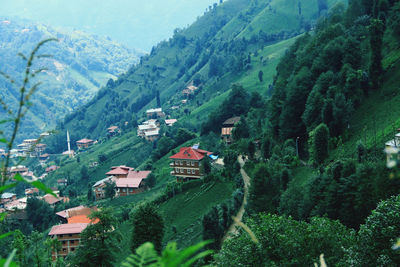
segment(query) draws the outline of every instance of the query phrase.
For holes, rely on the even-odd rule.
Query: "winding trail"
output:
[[[235,217],[241,222],[245,211],[245,207],[247,203],[247,200],[250,183],[250,178],[247,174],[243,168],[245,163],[242,157],[243,156],[238,156],[238,161],[241,167],[240,171],[244,184],[244,194],[242,204],[240,208]],[[222,239],[222,243],[227,239],[237,234],[238,233],[237,222],[234,221],[230,226]]]

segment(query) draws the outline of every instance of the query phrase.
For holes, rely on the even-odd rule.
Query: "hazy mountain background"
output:
[[[38,42],[50,37],[59,39],[59,42],[48,43],[40,49],[39,54],[45,54],[52,55],[52,58],[41,59],[35,60],[34,69],[44,67],[49,69],[41,73],[38,77],[42,84],[32,100],[34,104],[25,119],[21,130],[20,138],[36,137],[41,131],[52,129],[56,124],[58,119],[62,118],[67,114],[90,100],[98,90],[104,84],[111,78],[115,79],[118,75],[124,72],[133,64],[137,62],[142,53],[128,48],[105,37],[94,36],[80,31],[75,31],[67,33],[58,31],[51,27],[25,20],[8,20],[0,18],[0,71],[12,76],[18,82],[13,86],[1,76],[0,79],[0,98],[14,110],[18,102],[19,88],[25,63],[17,54],[21,52],[28,55]],[[4,110],[0,109],[0,116],[5,116]]]
[[[113,39],[132,48],[138,48],[150,51],[151,47],[162,40],[171,37],[174,29],[183,27],[195,21],[198,16],[202,15],[207,8],[214,3],[219,2],[219,0],[115,0],[100,1],[95,0],[15,0],[11,1],[1,1],[0,16],[28,18],[36,21],[54,26],[65,27],[72,29],[74,28],[95,34],[109,36]]]

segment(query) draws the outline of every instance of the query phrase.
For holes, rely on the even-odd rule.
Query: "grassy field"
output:
[[[228,182],[211,182],[203,185],[199,187],[193,188],[174,197],[159,206],[159,210],[163,217],[165,226],[164,244],[170,241],[176,241],[179,247],[184,247],[195,243],[201,241],[202,235],[202,217],[214,206],[230,198],[233,191],[234,185]]]

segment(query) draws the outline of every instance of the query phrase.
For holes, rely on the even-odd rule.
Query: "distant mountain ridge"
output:
[[[87,32],[105,36],[109,36],[114,40],[133,48],[140,48],[149,52],[153,45],[170,36],[175,28],[180,28],[195,21],[196,17],[202,14],[207,7],[221,0],[119,0],[109,1],[87,0],[15,0],[1,2],[0,16],[10,16],[24,18],[42,22],[51,25],[73,29],[75,28],[83,30]]]
[[[101,85],[105,84],[110,78],[115,79],[117,75],[126,71],[132,64],[136,63],[143,53],[129,49],[109,39],[90,35],[83,32],[75,31],[71,33],[64,33],[47,26],[24,20],[11,20],[4,18],[0,18],[0,71],[9,74],[17,81],[21,81],[21,74],[24,69],[25,62],[16,54],[21,53],[28,55],[37,43],[48,38],[56,38],[60,41],[48,43],[40,49],[39,54],[48,54],[53,58],[37,59],[34,64],[34,68],[44,67],[48,68],[37,77],[43,83],[34,96],[32,110],[27,115],[22,126],[20,136],[25,138],[34,137],[42,131],[53,128],[58,120],[64,117],[68,113],[84,104],[93,97]],[[17,104],[18,89],[0,77],[0,95],[11,108]],[[0,115],[5,111],[0,109]]]

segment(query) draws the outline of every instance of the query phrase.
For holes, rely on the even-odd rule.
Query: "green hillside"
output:
[[[321,11],[315,2],[314,6],[308,5],[309,1],[299,1],[307,8],[299,16],[299,10],[287,9],[287,3],[280,5],[280,1],[257,1],[229,0],[212,9],[186,29],[175,31],[174,36],[168,41],[162,42],[152,49],[150,55],[142,57],[140,63],[132,68],[115,82],[108,83],[106,87],[102,88],[95,98],[78,111],[66,117],[63,126],[82,136],[96,137],[104,133],[104,130],[112,124],[121,124],[127,121],[134,121],[142,116],[144,109],[156,106],[155,96],[160,92],[162,108],[167,111],[173,106],[181,106],[176,115],[172,111],[172,116],[181,116],[189,113],[230,89],[231,83],[238,82],[250,73],[253,77],[261,70],[265,71],[265,77],[262,84],[253,89],[252,84],[248,84],[248,90],[256,90],[261,89],[264,93],[272,82],[273,70],[279,56],[284,53],[285,43],[268,49],[268,46],[298,35],[312,27]],[[181,103],[182,97],[181,91],[194,79],[199,86],[199,93],[185,105]],[[252,28],[263,28],[271,24],[282,25],[274,32],[255,31],[250,36],[247,27],[253,24]],[[288,14],[295,19],[296,23],[286,25],[278,22],[282,19],[271,14]],[[262,63],[255,63],[260,60],[261,56],[265,56]],[[195,122],[194,126],[199,130],[199,122]],[[78,122],[83,120],[87,122],[84,126]],[[259,20],[263,16],[269,17],[265,20]],[[244,35],[239,38],[240,33]],[[126,114],[137,114],[132,116]]]

